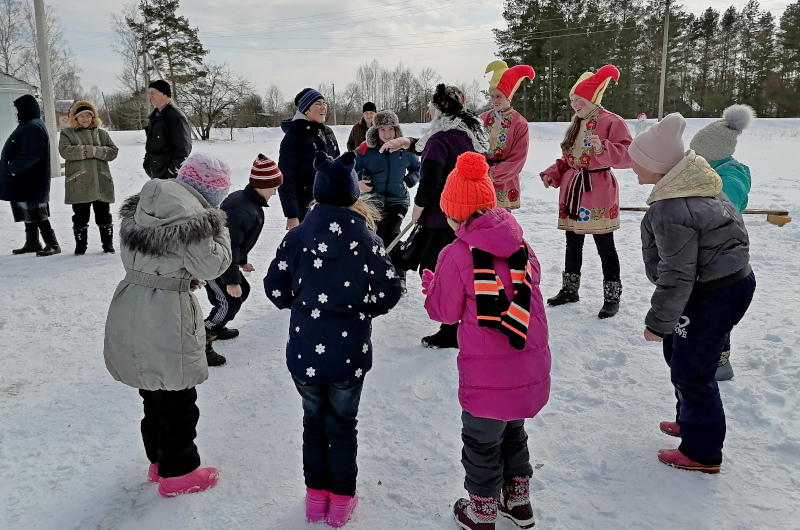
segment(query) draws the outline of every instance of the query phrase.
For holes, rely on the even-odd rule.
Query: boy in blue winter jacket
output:
[[[209,366],[220,366],[226,363],[225,357],[214,351],[212,344],[214,340],[226,340],[239,336],[239,331],[225,326],[234,318],[249,295],[250,287],[242,272],[253,272],[255,267],[248,262],[248,254],[256,244],[264,224],[264,215],[263,208],[267,207],[269,198],[276,194],[278,187],[283,183],[283,177],[276,163],[260,153],[252,166],[248,185],[242,190],[231,193],[222,203],[220,207],[226,214],[231,241],[232,263],[221,277],[208,281],[205,286],[212,308],[204,323],[206,330],[206,357]]]
[[[403,137],[398,118],[394,112],[385,110],[376,114],[366,134],[366,140],[357,148],[355,169],[359,177],[359,188],[362,193],[369,194],[369,200],[380,211],[381,219],[377,227],[377,233],[386,247],[400,234],[402,222],[409,208],[410,200],[408,189],[419,183],[420,173],[420,161],[418,156],[409,151],[404,150],[379,152],[384,142]],[[405,271],[398,270],[403,286],[405,293]]]
[[[349,151],[336,160],[321,152],[315,158],[314,198],[317,203],[298,227],[291,230],[280,244],[264,281],[266,296],[280,309],[291,308],[288,343],[286,349],[287,365],[303,403],[303,465],[306,488],[306,517],[313,522],[325,520],[331,526],[339,527],[345,525],[359,500],[356,491],[357,413],[365,375],[372,365],[371,320],[395,307],[401,295],[400,282],[379,238],[373,232],[379,215],[374,207],[361,199],[354,167],[355,154]]]
[[[739,212],[744,212],[748,203],[748,194],[751,188],[751,177],[749,167],[733,158],[739,136],[756,116],[755,111],[747,105],[732,105],[724,110],[722,119],[715,121],[698,131],[691,141],[690,147],[698,155],[704,158],[721,178],[723,186],[722,190]],[[731,380],[734,374],[729,360],[731,346],[729,335],[719,361],[716,377],[717,382]]]

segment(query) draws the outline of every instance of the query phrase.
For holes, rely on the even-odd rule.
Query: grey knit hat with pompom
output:
[[[725,109],[721,120],[714,121],[697,132],[690,143],[690,148],[698,155],[712,162],[733,156],[739,135],[757,117],[754,109],[748,105],[736,104]]]

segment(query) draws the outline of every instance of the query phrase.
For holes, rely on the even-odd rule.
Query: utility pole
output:
[[[662,51],[661,79],[660,84],[659,107],[658,118],[659,122],[663,118],[664,100],[665,93],[666,77],[667,64],[668,44],[669,18],[670,8],[670,0],[666,0],[663,42]]]
[[[553,122],[553,78],[552,55],[553,51],[552,46],[552,39],[549,40],[550,48],[549,57],[550,61],[549,68],[549,101],[549,114],[548,121]]]
[[[332,83],[332,91],[333,109],[333,113],[334,121],[333,126],[337,125],[336,106],[335,85],[335,83]]]
[[[54,99],[54,91],[52,77],[50,57],[47,34],[46,19],[46,12],[43,0],[34,0],[34,8],[40,76],[42,85],[40,91],[44,106],[44,120],[49,139],[51,168],[51,178],[59,177],[61,173],[56,136],[56,117]]]

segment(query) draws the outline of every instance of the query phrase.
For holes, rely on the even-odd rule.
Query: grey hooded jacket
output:
[[[154,179],[145,184],[140,193],[127,199],[120,210],[121,224],[120,230],[121,258],[127,275],[119,284],[113,296],[106,321],[104,351],[106,366],[115,379],[133,387],[146,390],[180,390],[197,386],[209,376],[205,352],[205,329],[202,310],[196,297],[188,290],[192,279],[215,279],[225,272],[231,262],[231,246],[224,212],[209,205],[202,195],[186,184],[173,180]]]
[[[722,192],[722,180],[702,157],[697,156],[693,151],[688,151],[684,159],[657,183],[647,201],[650,207],[641,224],[642,248],[646,274],[656,286],[644,324],[651,330],[661,334],[671,333],[693,291],[705,290],[720,286],[720,281],[737,274],[749,273],[749,238],[741,215]]]

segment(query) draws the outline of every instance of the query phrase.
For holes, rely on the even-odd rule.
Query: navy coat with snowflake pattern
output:
[[[340,384],[362,378],[372,365],[371,319],[386,313],[396,305],[401,295],[401,284],[380,239],[370,231],[361,215],[347,208],[318,203],[309,213],[303,223],[289,232],[280,244],[263,283],[267,296],[279,309],[291,308],[289,336],[286,350],[288,367],[293,377],[303,383],[322,384]]]

